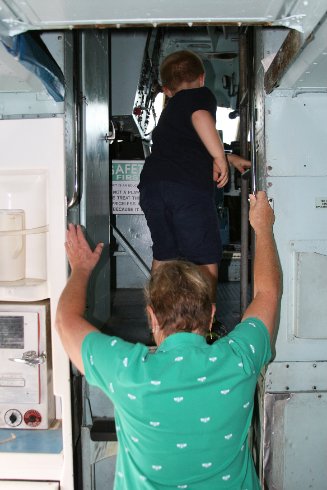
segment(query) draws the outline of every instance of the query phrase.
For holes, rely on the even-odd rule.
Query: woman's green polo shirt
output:
[[[102,389],[112,401],[115,407],[115,417],[119,448],[116,467],[115,490],[161,489],[215,490],[222,489],[245,490],[256,490],[260,488],[247,442],[248,429],[251,423],[254,394],[258,375],[271,356],[269,336],[264,324],[256,318],[250,318],[238,325],[230,334],[209,346],[201,335],[190,333],[170,334],[154,353],[142,344],[132,344],[117,338],[94,332],[87,335],[82,345],[82,354],[86,378],[89,383]]]

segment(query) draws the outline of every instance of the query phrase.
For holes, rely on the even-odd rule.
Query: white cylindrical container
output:
[[[25,234],[25,215],[24,210],[18,209],[0,209],[0,281],[16,281],[25,278],[25,260],[26,255]]]

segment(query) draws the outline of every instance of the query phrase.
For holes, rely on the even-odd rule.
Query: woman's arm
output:
[[[94,251],[91,250],[85,238],[81,227],[70,224],[66,236],[66,240],[65,246],[67,255],[71,268],[71,275],[59,299],[56,315],[56,327],[64,348],[74,365],[78,368],[81,373],[84,373],[81,351],[83,341],[86,335],[93,331],[97,332],[97,329],[84,319],[84,315],[86,303],[86,292],[89,278],[100,257],[103,247],[102,243],[97,245]]]

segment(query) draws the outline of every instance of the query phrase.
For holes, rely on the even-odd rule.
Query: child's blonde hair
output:
[[[203,63],[199,56],[190,51],[182,50],[183,51],[178,51],[171,54],[166,57],[161,64],[160,69],[161,86],[167,87],[169,90],[174,91],[184,82],[189,83],[195,81],[199,76],[204,74],[205,71]]]
[[[153,274],[145,291],[147,304],[151,307],[155,314],[159,324],[159,328],[164,331],[166,336],[179,332],[196,332],[205,335],[208,331],[211,323],[212,305],[210,295],[210,286],[208,281],[200,272],[197,266],[191,263],[179,260],[165,262],[158,267]]]

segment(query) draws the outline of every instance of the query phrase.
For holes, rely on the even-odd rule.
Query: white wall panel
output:
[[[0,490],[59,490],[59,482],[48,482],[26,481],[9,481],[1,482],[0,480]]]
[[[42,454],[36,456],[32,453],[11,453],[1,452],[0,459],[1,477],[11,479],[15,477],[29,479],[41,478],[45,480],[64,480],[68,490],[72,484],[71,400],[69,360],[54,328],[56,308],[62,290],[66,283],[67,265],[64,249],[66,222],[64,140],[64,122],[62,118],[45,118],[43,119],[0,120],[0,144],[1,150],[0,179],[10,175],[12,180],[17,174],[17,184],[10,195],[10,188],[2,186],[0,204],[6,209],[11,209],[12,205],[10,199],[16,199],[14,206],[20,205],[29,211],[27,226],[35,227],[40,225],[35,220],[37,207],[45,210],[46,222],[41,224],[48,225],[47,242],[47,258],[46,297],[51,298],[52,349],[54,384],[54,394],[60,397],[62,407],[63,441],[63,454]],[[1,301],[31,301],[38,285],[33,282],[20,286],[19,280],[9,286],[5,283],[0,284]],[[24,182],[24,175],[37,174],[46,175],[46,192],[36,194],[35,185],[28,188],[29,178]],[[21,199],[20,195],[24,195],[25,207]],[[35,207],[30,205],[36,200]]]
[[[264,400],[265,412],[265,431],[266,435],[264,448],[265,474],[265,489],[270,490],[322,490],[326,488],[327,474],[326,458],[327,452],[327,426],[324,422],[326,417],[327,402],[326,393],[287,393],[283,394],[267,393]]]
[[[326,288],[320,289],[327,272],[322,270],[316,281],[314,275],[310,276],[310,280],[301,281],[301,288],[298,287],[299,271],[297,260],[297,253],[310,253],[313,261],[316,253],[327,258],[327,208],[315,208],[316,196],[327,196],[327,177],[277,177],[268,179],[268,195],[272,198],[276,217],[274,232],[280,257],[283,274],[283,292],[281,304],[280,322],[276,346],[276,360],[282,361],[293,360],[325,360],[327,356],[327,341],[316,338],[322,335],[314,334],[312,339],[299,337],[299,332],[308,331],[320,332],[327,320],[321,316],[323,310],[317,311],[312,310],[311,305],[317,305],[320,300],[326,305],[327,301]],[[299,312],[305,313],[298,323]],[[320,323],[316,326],[311,323],[316,321]]]
[[[327,103],[327,94],[304,94],[294,97],[292,91],[279,91],[280,96],[267,96],[265,102],[266,159],[268,176],[275,177],[301,176],[305,177],[316,176],[327,176],[326,156],[327,150],[327,127],[326,123]]]
[[[266,158],[266,183],[269,195],[272,199],[276,217],[274,229],[283,272],[283,292],[281,307],[279,330],[276,345],[276,360],[281,361],[327,360],[327,342],[325,334],[327,320],[325,312],[327,301],[327,289],[325,278],[327,274],[327,211],[325,204],[327,197],[327,167],[326,163],[327,141],[327,127],[325,123],[325,115],[327,108],[327,96],[322,94],[304,94],[294,98],[291,91],[280,91],[275,95],[266,97],[265,110]]]

